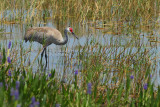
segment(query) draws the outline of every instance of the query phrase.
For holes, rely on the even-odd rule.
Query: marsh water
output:
[[[153,72],[153,79],[158,84],[160,84],[159,66],[160,60],[159,55],[160,51],[159,42],[159,33],[158,29],[153,29],[153,34],[149,33],[146,31],[138,32],[139,35],[138,38],[133,35],[124,33],[128,31],[123,31],[123,33],[118,35],[113,33],[110,31],[106,32],[106,30],[104,26],[97,26],[90,24],[86,24],[90,22],[88,21],[85,25],[77,24],[73,26],[73,30],[75,33],[79,38],[79,40],[78,40],[71,35],[69,34],[68,33],[69,39],[67,44],[63,46],[59,46],[54,44],[52,44],[47,48],[48,60],[47,70],[55,69],[59,74],[61,77],[65,70],[66,74],[67,72],[67,77],[70,78],[70,76],[68,76],[73,74],[74,70],[79,69],[80,71],[81,67],[81,63],[77,62],[78,47],[79,45],[83,47],[85,44],[94,40],[103,46],[111,46],[111,43],[113,47],[109,47],[112,49],[116,49],[119,54],[123,48],[128,45],[127,50],[131,50],[133,54],[139,47],[143,48],[150,50],[151,58],[150,56],[154,68],[152,72]],[[37,72],[40,68],[39,61],[41,56],[40,54],[42,50],[42,45],[36,42],[24,42],[23,39],[24,34],[27,27],[31,27],[24,24],[1,24],[0,30],[1,28],[2,30],[0,35],[0,39],[1,45],[7,46],[7,45],[10,39],[11,40],[13,46],[17,46],[17,49],[20,50],[20,49],[19,45],[13,45],[16,44],[22,44],[23,49],[28,51],[27,55],[30,56],[25,58],[25,62],[26,66],[31,65],[33,68],[33,72]],[[59,25],[59,23],[52,21],[48,21],[45,25],[40,23],[35,26],[47,26],[51,27],[56,28],[61,31],[62,35],[65,27],[69,26],[70,21],[69,23],[65,25],[63,24]],[[43,56],[43,65],[45,65],[45,59]],[[14,52],[14,49],[11,51]],[[18,54],[17,52],[18,56],[21,56]],[[89,49],[88,52],[90,51]]]

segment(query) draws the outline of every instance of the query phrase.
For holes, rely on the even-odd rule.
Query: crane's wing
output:
[[[48,45],[53,44],[51,43],[57,44],[62,41],[63,41],[62,35],[61,34],[58,30],[48,27],[32,27],[34,28],[29,28],[26,33],[24,37],[25,42],[30,41],[35,41],[47,46]]]
[[[47,30],[42,28],[34,27],[29,29],[28,29],[24,37],[24,39],[26,42],[29,41],[36,41],[42,44],[43,44],[44,41],[46,36]]]

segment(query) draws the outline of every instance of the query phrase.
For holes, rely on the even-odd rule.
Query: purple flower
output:
[[[9,50],[11,46],[11,41],[9,41],[8,48]]]
[[[36,100],[34,96],[31,98],[31,100],[32,102],[29,107],[36,107],[34,106],[38,107],[40,103],[37,101]]]
[[[90,83],[88,83],[87,88],[87,93],[90,94],[91,94],[92,84]]]
[[[31,99],[32,103],[34,103],[36,101],[34,95]]]
[[[3,82],[0,82],[0,87],[2,87],[3,86]]]
[[[14,96],[14,90],[15,92],[14,88],[11,88],[11,90],[10,95],[13,96]]]
[[[20,103],[19,105],[18,103],[17,107],[21,107]]]
[[[50,73],[48,75],[50,78],[52,74]]]
[[[24,80],[24,76],[21,76],[21,80]]]
[[[0,53],[0,64],[2,64],[2,55]]]
[[[34,103],[34,106],[39,106],[40,103],[37,101]]]
[[[60,104],[56,104],[55,107],[60,107]]]
[[[152,75],[150,73],[150,78],[152,78]]]
[[[8,89],[8,84],[7,83],[5,84],[7,91]]]
[[[13,96],[14,96],[15,100],[18,100],[19,96],[19,90],[16,89],[15,91],[14,88],[11,88],[11,92],[10,95]]]
[[[146,91],[148,87],[148,84],[146,82],[143,87]]]
[[[8,70],[8,76],[11,76],[11,72],[12,71]]]
[[[19,89],[20,83],[19,81],[16,81],[16,89]]]
[[[78,75],[78,70],[75,70],[75,75]]]
[[[31,103],[29,107],[34,107],[33,103],[32,105]]]
[[[15,98],[15,100],[18,100],[19,96],[19,90],[16,89],[14,94]]]
[[[10,57],[7,57],[7,62],[10,63],[11,63],[11,61]]]
[[[37,101],[33,103],[31,103],[29,107],[39,107],[39,104],[41,104]]]
[[[130,79],[134,79],[134,76],[132,75],[131,74]]]

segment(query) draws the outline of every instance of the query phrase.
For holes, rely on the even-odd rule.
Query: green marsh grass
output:
[[[58,1],[54,0],[46,0],[48,1],[41,0],[37,0],[29,1],[25,0],[21,1],[22,0],[11,1],[5,0],[1,0],[1,6],[0,10],[1,14],[1,23],[9,24],[28,23],[32,23],[32,24],[38,21],[43,20],[46,24],[46,20],[55,19],[59,20],[63,20],[65,23],[72,18],[73,18],[75,22],[85,23],[89,20],[95,22],[98,20],[102,21],[104,25],[112,22],[115,21],[121,29],[126,28],[126,23],[128,23],[129,29],[133,29],[137,27],[144,26],[148,26],[151,21],[153,22],[151,23],[156,23],[156,21],[159,16],[159,7],[160,1],[158,0],[150,0],[146,1],[142,0],[132,0],[128,1],[122,0],[123,1],[113,0],[96,0],[98,1],[92,0],[93,1],[85,0],[87,1],[81,0],[76,1],[74,0],[69,0],[65,1],[61,0]]]
[[[119,46],[114,44],[107,45],[103,45],[94,39],[91,39],[89,43],[89,41],[83,46],[78,46],[78,53],[71,53],[76,57],[76,61],[81,67],[75,71],[79,73],[77,74],[73,71],[71,79],[66,83],[62,81],[56,77],[56,69],[49,71],[45,72],[41,69],[35,73],[34,73],[31,65],[26,66],[24,62],[25,60],[24,54],[27,56],[28,51],[20,46],[23,44],[16,42],[12,44],[11,49],[1,47],[1,67],[0,65],[1,73],[0,82],[1,84],[0,89],[1,103],[0,105],[5,106],[15,106],[19,105],[24,106],[29,106],[33,104],[40,106],[53,106],[57,104],[63,107],[64,106],[122,106],[126,105],[131,106],[145,106],[152,105],[159,106],[159,87],[155,87],[154,82],[151,82],[153,74],[154,74],[151,69],[152,65],[150,59],[151,55],[150,50],[146,49],[142,47],[137,47],[137,51],[131,52],[135,49],[131,48],[132,44],[124,45]],[[71,60],[65,52],[64,53],[65,63],[69,63]],[[11,59],[11,63],[6,62],[9,55]],[[35,97],[36,101],[33,103],[31,98]],[[20,47],[19,51],[14,51],[18,48],[16,47]],[[118,48],[123,48],[122,50],[118,51]],[[20,83],[17,87],[17,80]],[[20,53],[20,57],[16,55]],[[91,82],[91,86],[87,85]],[[88,90],[91,90],[89,95]],[[130,77],[133,76],[133,78]]]

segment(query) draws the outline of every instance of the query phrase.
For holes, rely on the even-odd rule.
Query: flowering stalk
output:
[[[144,90],[147,90],[148,86],[148,84],[146,82],[143,86]]]
[[[11,77],[12,74],[9,68],[8,72],[8,76]]]
[[[78,70],[75,70],[75,85],[74,83],[75,89],[77,89],[77,80]]]
[[[11,60],[9,55],[10,55],[11,42],[10,40],[8,46],[7,54],[8,58],[7,56],[7,63],[8,61],[7,66],[9,62],[10,64],[11,62]]]
[[[87,94],[91,94],[92,92],[91,93],[92,85],[91,83],[88,83],[87,88]]]
[[[29,107],[39,107],[40,102],[39,104],[38,100],[37,102],[34,96],[31,98],[31,103]]]
[[[9,56],[10,52],[11,45],[11,41],[9,41],[8,47],[7,56]]]
[[[7,58],[7,62],[10,63],[11,63],[11,60],[9,56]]]
[[[17,89],[11,88],[11,94],[9,95],[14,96],[14,99],[17,100],[18,100],[19,96],[19,90]]]
[[[131,74],[130,79],[134,79],[134,76],[132,75]]]

